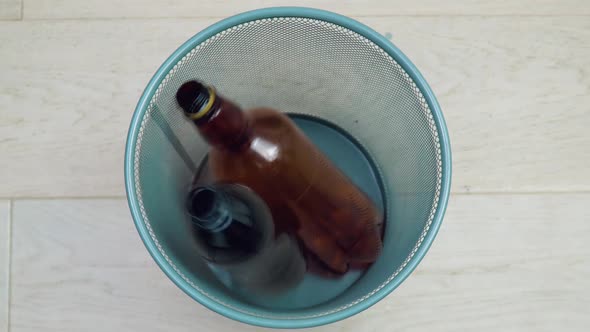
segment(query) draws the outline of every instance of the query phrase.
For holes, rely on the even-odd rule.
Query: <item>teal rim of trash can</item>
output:
[[[428,250],[438,231],[447,207],[451,183],[451,149],[446,125],[439,105],[433,92],[418,70],[408,58],[384,36],[356,20],[331,12],[317,9],[301,7],[271,7],[246,12],[221,20],[196,34],[177,49],[160,67],[154,75],[145,89],[136,107],[129,129],[126,145],[124,167],[126,192],[129,205],[135,225],[144,244],[153,258],[166,275],[182,290],[192,298],[208,308],[231,319],[254,325],[273,328],[303,328],[324,325],[344,319],[365,310],[385,297],[402,283],[418,265]],[[410,76],[424,96],[433,116],[440,139],[442,164],[441,191],[438,207],[429,230],[420,247],[403,270],[390,282],[371,296],[345,309],[318,317],[295,319],[287,319],[257,317],[235,310],[217,302],[200,293],[180,277],[173,269],[158,250],[150,235],[141,215],[137,197],[135,193],[134,170],[135,143],[137,139],[139,127],[154,93],[169,71],[187,54],[195,47],[219,32],[246,22],[277,17],[297,17],[321,20],[345,27],[365,37],[380,47],[394,59]]]

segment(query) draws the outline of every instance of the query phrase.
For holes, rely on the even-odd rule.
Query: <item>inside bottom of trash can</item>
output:
[[[316,145],[322,151],[360,188],[367,194],[384,213],[385,200],[382,181],[376,166],[367,152],[358,142],[342,129],[324,120],[312,116],[296,114],[289,114],[292,119]],[[304,279],[297,287],[278,295],[263,295],[250,293],[246,290],[232,288],[230,284],[225,284],[233,294],[242,300],[261,307],[283,310],[308,308],[328,301],[340,295],[361,278],[365,271],[359,270],[352,270],[338,278],[328,278],[309,273],[307,273]]]

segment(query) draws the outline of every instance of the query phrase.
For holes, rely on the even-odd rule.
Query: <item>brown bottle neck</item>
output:
[[[218,95],[208,114],[197,120],[193,120],[203,138],[211,145],[216,148],[234,152],[238,152],[246,148],[249,144],[251,140],[251,130],[248,118],[244,112],[236,105]]]

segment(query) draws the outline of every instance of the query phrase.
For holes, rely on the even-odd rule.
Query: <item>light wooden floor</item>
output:
[[[0,332],[51,331],[204,331],[260,330],[222,318],[190,300],[167,279],[147,254],[133,226],[124,197],[122,165],[126,132],[135,104],[152,73],[177,46],[198,31],[226,15],[263,6],[295,4],[323,8],[349,15],[388,35],[418,66],[437,94],[449,126],[453,151],[453,192],[445,221],[430,251],[413,275],[385,300],[353,318],[317,330],[338,331],[588,331],[590,324],[590,89],[590,2],[585,0],[330,1],[326,0],[285,1],[103,0],[0,0]]]

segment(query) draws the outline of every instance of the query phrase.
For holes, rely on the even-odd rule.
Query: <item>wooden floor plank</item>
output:
[[[10,283],[9,279],[10,261],[10,202],[6,200],[0,200],[0,332],[8,332],[9,316],[9,305]]]
[[[97,18],[202,17],[222,17],[257,8],[277,6],[305,6],[328,10],[351,16],[384,15],[577,15],[590,14],[590,4],[583,0],[520,0],[516,1],[506,0],[497,1],[473,0],[464,0],[448,2],[433,0],[409,1],[395,0],[391,1],[381,0],[355,1],[309,0],[295,2],[286,0],[256,0],[234,1],[228,0],[201,2],[186,0],[173,1],[137,0],[116,1],[112,0],[87,0],[82,2],[75,0],[25,0],[25,19]]]
[[[590,64],[590,21],[585,17],[389,17],[361,19],[384,34],[392,34],[394,43],[401,48],[420,69],[438,96],[450,131],[453,154],[453,192],[554,192],[590,190],[590,176],[587,171],[590,158],[590,133],[587,129],[590,119],[590,75],[587,70]],[[0,161],[0,197],[123,196],[123,158],[125,137],[134,107],[149,78],[172,51],[193,34],[216,20],[210,19],[163,20],[129,20],[38,22],[0,22],[0,35],[14,36],[4,41],[0,51],[0,129],[3,134],[0,143],[2,154]]]
[[[587,244],[590,228],[589,194],[535,194],[531,195],[458,195],[453,197],[444,222],[431,250],[415,272],[392,294],[373,307],[350,319],[317,329],[321,331],[474,331],[519,331],[532,329],[536,331],[584,331],[590,322],[587,309],[590,304],[590,248]],[[243,326],[215,314],[189,299],[170,282],[151,260],[135,231],[124,200],[25,200],[14,203],[11,332],[41,331],[193,331],[197,328],[210,331],[260,330],[256,328]]]
[[[22,0],[0,0],[0,20],[20,20],[21,18]]]

